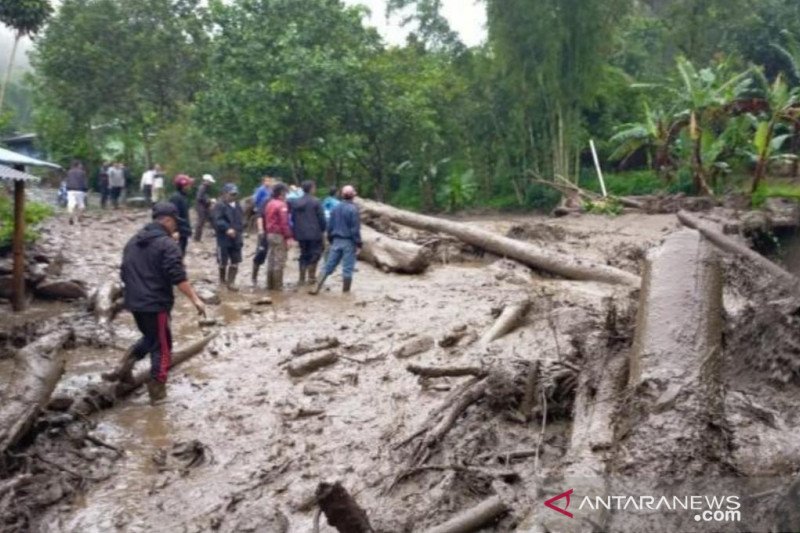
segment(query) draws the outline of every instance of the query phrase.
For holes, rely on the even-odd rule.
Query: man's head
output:
[[[82,165],[80,161],[76,159],[74,160],[73,160],[71,164],[71,168],[80,168]]]
[[[328,195],[331,197],[336,197],[338,193],[338,188],[334,185],[332,186],[330,186],[329,189]]]
[[[351,185],[345,185],[342,189],[341,194],[343,199],[348,200],[352,200],[357,196],[357,192],[355,188]]]
[[[162,166],[161,168],[160,164],[155,164],[153,168],[154,171],[158,172],[162,172]]]
[[[227,202],[235,201],[238,197],[239,192],[236,184],[232,183],[226,183],[223,187],[223,193]]]
[[[194,181],[192,178],[184,174],[178,174],[174,179],[173,183],[177,190],[181,191],[185,191],[189,189],[192,185]]]
[[[316,185],[313,181],[309,180],[302,182],[301,187],[304,193],[307,194],[314,194],[316,191]]]
[[[274,179],[270,176],[269,175],[265,175],[262,179],[262,185],[266,187],[272,187],[274,183]]]
[[[272,197],[277,198],[284,199],[287,193],[288,189],[285,183],[278,183],[274,185],[272,192]]]
[[[153,220],[162,225],[167,230],[170,235],[175,232],[177,228],[178,214],[177,208],[170,202],[157,202],[152,209],[152,214]]]

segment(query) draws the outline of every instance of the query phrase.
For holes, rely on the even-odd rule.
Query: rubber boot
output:
[[[310,292],[309,290],[309,294],[313,295],[317,295],[321,290],[327,277],[328,277],[327,274],[323,274],[315,288],[313,288]]]
[[[267,290],[271,291],[275,290],[275,272],[268,269],[267,274]]]
[[[133,353],[133,347],[130,347],[122,357],[117,368],[111,372],[101,374],[102,379],[108,381],[120,381],[126,383],[133,383],[133,378],[132,371],[137,360]]]
[[[314,286],[317,282],[317,262],[311,263],[308,267],[307,271],[308,277],[308,284]]]
[[[275,290],[280,291],[284,290],[283,289],[283,283],[284,271],[282,270],[276,270],[274,274],[275,274]]]
[[[237,292],[238,288],[235,284],[236,279],[238,272],[238,265],[232,265],[228,267],[227,284],[228,291]]]
[[[299,271],[299,277],[298,286],[300,287],[304,285],[305,285],[306,281],[307,267],[300,266]]]
[[[343,292],[345,293],[349,293],[351,289],[352,283],[352,278],[345,278],[343,281]]]
[[[155,405],[162,402],[166,399],[167,395],[166,388],[166,384],[151,378],[147,382],[147,388],[149,397],[151,404]]]
[[[260,265],[253,264],[252,279],[252,284],[254,288],[258,288],[258,275],[260,267]]]
[[[220,285],[224,285],[226,282],[226,268],[224,267],[219,267],[218,269],[219,277],[219,281]]]

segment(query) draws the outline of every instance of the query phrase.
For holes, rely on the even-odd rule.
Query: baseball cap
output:
[[[239,193],[238,188],[235,183],[226,183],[223,188],[223,192],[225,193],[232,194],[238,194]]]
[[[153,206],[152,211],[152,216],[154,220],[160,217],[167,216],[174,218],[176,221],[179,218],[178,211],[175,205],[170,202],[158,202]]]
[[[184,174],[180,174],[175,177],[173,182],[176,187],[184,187],[192,184],[195,181],[190,177]]]
[[[201,177],[204,182],[215,183],[215,181],[214,177],[210,174],[205,174]]]

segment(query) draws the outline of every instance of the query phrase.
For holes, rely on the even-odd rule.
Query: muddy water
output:
[[[399,529],[405,519],[432,513],[432,501],[446,496],[412,482],[401,494],[383,495],[385,481],[400,471],[404,460],[390,445],[416,428],[432,408],[463,380],[443,380],[444,387],[429,388],[405,371],[406,361],[398,361],[391,353],[415,334],[438,337],[462,324],[479,333],[492,322],[491,311],[524,292],[545,291],[557,302],[566,297],[598,303],[618,290],[606,285],[542,279],[524,271],[515,283],[484,264],[436,266],[423,276],[386,275],[360,262],[352,295],[341,295],[338,274],[329,281],[327,290],[315,298],[291,286],[269,306],[252,305],[265,292],[249,289],[252,237],[247,244],[238,293],[222,292],[222,305],[209,307],[209,315],[219,320],[219,338],[170,377],[168,404],[151,408],[143,393],[97,416],[97,435],[127,451],[111,480],[91,486],[78,502],[53,509],[42,519],[43,531],[199,531],[208,529],[215,515],[225,516],[222,530],[247,529],[247,520],[279,509],[288,517],[291,532],[309,532],[313,513],[303,505],[320,481],[341,480],[365,507]],[[145,212],[125,211],[103,214],[94,213],[76,228],[56,220],[44,235],[44,243],[62,251],[66,259],[65,274],[95,285],[116,277],[122,245],[146,219]],[[569,237],[552,245],[563,251],[595,257],[610,257],[619,246],[651,244],[675,227],[674,217],[622,217],[615,219],[589,216],[557,222],[570,228]],[[333,335],[344,344],[338,364],[302,379],[289,378],[282,364],[297,341]],[[60,387],[75,389],[94,379],[121,355],[121,351],[80,348],[69,353],[67,375]],[[196,438],[212,452],[214,460],[188,472],[160,471],[152,460],[153,453]],[[201,244],[191,242],[187,259],[191,280],[214,287],[216,274],[211,237]],[[203,334],[192,308],[180,294],[172,317],[176,349]],[[562,350],[568,341],[555,339],[545,323],[514,338],[524,350]],[[411,360],[422,365],[472,363],[466,351],[435,349]],[[515,450],[533,446],[538,435],[506,429],[496,447]],[[137,337],[130,315],[123,314],[113,324],[120,349]],[[254,501],[259,512],[236,511],[238,500]],[[555,318],[569,322],[573,308],[566,302]],[[504,232],[510,223],[482,220],[480,224]],[[291,282],[297,275],[293,259],[285,276]],[[522,218],[512,222],[557,223],[542,219]]]

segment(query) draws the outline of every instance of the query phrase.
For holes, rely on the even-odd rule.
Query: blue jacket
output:
[[[322,205],[324,212],[326,221],[330,221],[330,214],[334,207],[340,203],[340,200],[334,196],[328,196],[323,200]]]
[[[254,208],[255,212],[259,215],[263,214],[264,207],[271,198],[271,188],[261,185],[255,190],[253,198],[254,200]]]
[[[352,201],[343,201],[333,208],[328,225],[328,236],[330,243],[336,238],[352,240],[356,246],[361,246],[360,219],[358,208]]]

